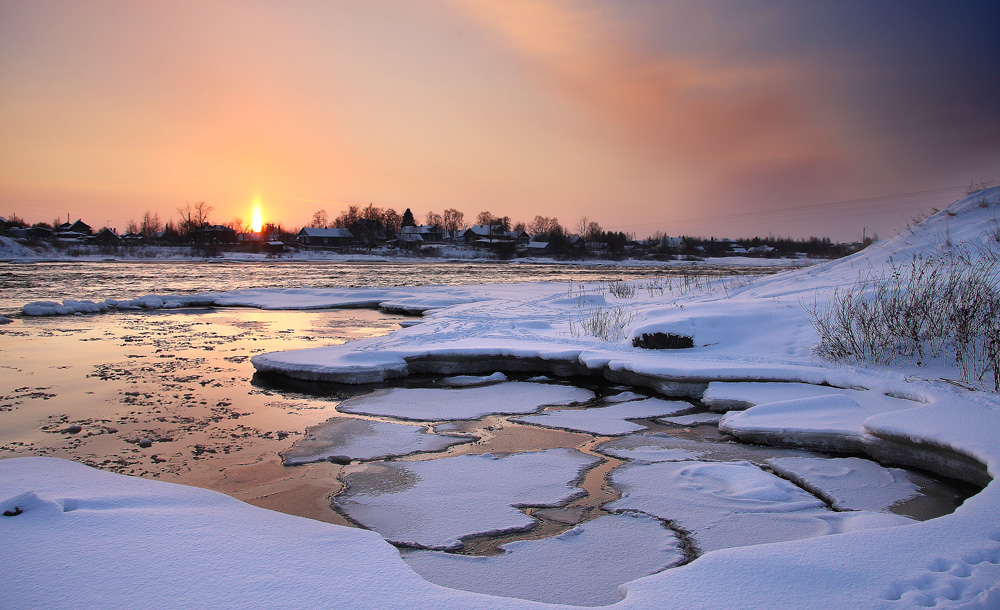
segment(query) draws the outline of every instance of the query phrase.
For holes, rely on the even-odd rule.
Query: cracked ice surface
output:
[[[652,433],[631,435],[604,442],[598,448],[602,453],[623,459],[649,463],[686,460],[694,458],[723,461],[742,460],[763,464],[771,458],[782,457],[812,456],[810,452],[800,450],[748,445],[732,442],[703,441],[674,437],[666,433]]]
[[[588,390],[568,386],[520,382],[505,382],[491,386],[451,389],[423,388],[409,388],[381,390],[368,395],[352,398],[342,403],[337,409],[343,412],[424,421],[457,420],[472,420],[491,414],[508,414],[531,413],[546,405],[564,405],[591,400],[595,395]]]
[[[640,514],[619,514],[599,517],[552,538],[511,542],[501,547],[505,552],[494,556],[471,556],[432,551],[403,551],[403,559],[419,574],[433,583],[489,594],[554,603],[567,603],[591,606],[613,603],[620,600],[619,585],[677,564],[685,558],[676,535],[658,520]]]
[[[726,463],[686,461],[625,465],[612,474],[612,483],[622,491],[622,498],[610,504],[612,509],[634,509],[672,521],[691,534],[702,551],[707,551],[805,538],[862,529],[879,528],[912,523],[910,519],[893,515],[865,512],[833,512],[814,496],[787,481],[766,472],[749,462],[730,462]]]
[[[873,461],[855,457],[841,458],[820,458],[786,457],[767,461],[777,472],[818,492],[825,498],[829,499],[834,507],[840,510],[858,510],[883,511],[894,505],[918,495],[920,490],[906,471],[896,468],[886,468]]]
[[[438,549],[460,547],[461,539],[475,535],[531,528],[536,522],[515,507],[519,505],[558,505],[583,493],[574,484],[586,468],[599,459],[567,448],[549,450],[498,457],[491,455],[463,455],[426,461],[373,463],[351,469],[344,479],[348,489],[335,498],[336,505],[352,519],[380,533],[389,541]]]
[[[280,454],[285,465],[301,464],[334,458],[350,460],[370,460],[396,456],[401,456],[420,451],[439,451],[452,445],[470,441],[472,436],[444,436],[427,433],[423,427],[388,422],[372,421],[349,418],[334,418],[308,429],[304,437],[298,440],[288,449]]]
[[[644,400],[628,402],[597,408],[552,410],[536,415],[521,417],[516,420],[546,427],[566,429],[610,436],[626,434],[644,429],[642,425],[627,421],[629,419],[665,416],[691,409],[692,404],[684,402],[649,398]]]

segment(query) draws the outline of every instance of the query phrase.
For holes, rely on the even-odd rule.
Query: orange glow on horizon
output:
[[[258,233],[262,230],[263,224],[261,206],[259,202],[255,200],[253,207],[251,225],[252,232]]]

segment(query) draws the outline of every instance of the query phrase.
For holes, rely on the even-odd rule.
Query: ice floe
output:
[[[686,559],[677,536],[659,520],[640,514],[605,515],[552,538],[511,542],[502,546],[503,553],[492,556],[473,556],[431,551],[402,551],[403,559],[419,574],[435,584],[495,595],[547,602],[589,606],[609,604],[622,600],[618,585],[672,566]]]
[[[369,463],[353,468],[343,477],[347,488],[334,499],[337,507],[355,521],[382,534],[387,540],[407,545],[437,549],[458,548],[462,539],[477,535],[531,528],[536,522],[515,507],[522,505],[554,506],[583,493],[575,485],[583,470],[597,462],[598,458],[569,449],[551,449],[539,452],[514,454],[503,457],[488,455],[463,455],[424,461]]]
[[[338,410],[348,413],[382,416],[421,421],[464,420],[477,419],[489,414],[510,414],[531,413],[546,405],[563,405],[587,401],[593,398],[593,393],[588,390],[568,386],[522,382],[504,382],[496,385],[453,389],[425,388],[397,388],[379,391],[366,395],[352,398],[340,404]]]
[[[814,455],[806,451],[753,445],[731,442],[721,442],[680,438],[662,433],[632,434],[599,444],[598,450],[605,454],[628,460],[651,463],[655,462],[684,460],[696,458],[721,461],[744,460],[763,465],[769,460],[776,457],[801,457]]]
[[[609,436],[626,434],[644,429],[643,425],[628,421],[630,419],[653,418],[692,409],[691,404],[684,402],[649,398],[644,400],[625,402],[602,407],[549,410],[539,414],[516,418],[517,421],[548,427],[565,429]]]
[[[282,461],[286,466],[326,460],[344,462],[355,460],[372,460],[406,455],[423,451],[439,451],[453,445],[470,441],[472,436],[443,436],[426,432],[423,427],[387,422],[347,418],[333,418],[323,423],[309,428],[303,438],[299,439],[288,449],[281,453]]]
[[[637,510],[672,521],[691,534],[702,551],[707,551],[805,538],[862,529],[889,527],[913,523],[905,517],[867,512],[832,512],[819,499],[796,486],[747,462],[714,462],[684,461],[624,465],[612,474],[612,483],[622,491],[622,498],[612,503],[610,508]]]
[[[896,468],[886,468],[873,461],[860,458],[821,458],[787,457],[771,459],[767,462],[776,472],[829,500],[834,508],[841,510],[856,510],[883,511],[901,502],[914,497],[919,494],[919,486],[914,483],[906,471]]]

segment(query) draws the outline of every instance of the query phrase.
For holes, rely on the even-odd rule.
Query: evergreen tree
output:
[[[403,213],[400,225],[403,227],[410,226],[416,226],[413,214],[408,207]]]

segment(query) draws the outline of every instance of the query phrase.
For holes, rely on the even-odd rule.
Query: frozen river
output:
[[[672,265],[552,264],[514,262],[312,261],[194,261],[188,260],[143,262],[129,261],[0,263],[0,314],[10,315],[31,301],[75,299],[102,301],[107,298],[126,299],[151,294],[188,294],[211,291],[227,291],[249,288],[342,288],[550,281],[563,282],[588,282],[695,274],[714,275],[734,273],[734,267],[706,264],[693,265],[678,263]],[[737,267],[737,272],[772,273],[789,267],[785,265]]]
[[[707,550],[834,532],[845,511],[830,505],[842,492],[819,497],[790,482],[798,468],[808,478],[822,478],[822,454],[741,445],[722,437],[702,404],[666,401],[590,379],[471,379],[416,378],[376,392],[323,385],[275,385],[255,377],[249,358],[258,353],[335,344],[388,333],[413,319],[369,310],[266,311],[243,308],[206,308],[18,319],[0,329],[0,458],[27,455],[63,457],[115,472],[211,488],[259,506],[325,521],[374,529],[404,549],[404,558],[429,580],[452,586],[534,599],[545,587],[511,588],[509,583],[527,583],[538,566],[583,554],[579,569],[559,572],[574,575],[551,600],[588,604],[615,601],[615,587],[586,574],[611,563],[624,571],[609,577],[619,582],[686,562]],[[532,281],[601,281],[665,275],[662,268],[438,263],[156,263],[48,263],[0,266],[5,303],[20,305],[32,300],[128,298],[149,293],[178,294],[256,287],[334,287]],[[885,501],[868,512],[890,523],[896,514],[926,519],[952,511],[970,490],[916,473],[887,475],[908,480],[918,492]],[[654,490],[665,480],[674,484],[675,500],[659,496]],[[757,505],[754,518],[740,517],[739,504]],[[485,491],[474,484],[486,481],[514,481],[510,488],[492,482]],[[581,579],[601,586],[581,589]]]

